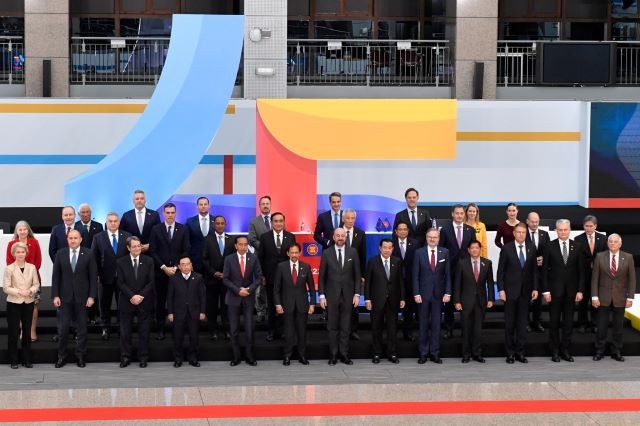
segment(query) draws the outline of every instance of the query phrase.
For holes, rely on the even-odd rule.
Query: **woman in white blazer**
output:
[[[35,266],[25,260],[28,253],[28,247],[26,243],[18,242],[11,247],[11,254],[16,260],[5,268],[3,289],[7,296],[8,347],[9,356],[12,369],[18,369],[18,339],[21,323],[24,331],[22,334],[22,365],[27,368],[32,368],[30,349],[31,343],[30,332],[35,298],[40,286],[37,270]]]

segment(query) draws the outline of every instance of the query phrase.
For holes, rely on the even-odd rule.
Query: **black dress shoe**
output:
[[[350,335],[350,339],[355,341],[359,341],[360,339],[360,337],[358,333],[356,332],[352,332]]]
[[[515,357],[515,359],[521,363],[528,363],[528,360],[524,355],[520,354],[516,354]]]
[[[119,367],[122,368],[123,368],[127,367],[130,363],[130,362],[128,358],[123,358],[120,363]]]
[[[526,326],[526,331],[527,333],[531,333],[533,331],[531,326],[529,325]]]
[[[309,361],[304,357],[300,357],[298,361],[301,364],[305,365],[309,365]]]
[[[611,358],[619,362],[624,362],[625,360],[623,356],[621,354],[617,353],[611,355]]]
[[[376,355],[372,357],[372,363],[377,364],[381,363],[380,362],[380,356]]]
[[[346,365],[352,365],[353,363],[353,361],[347,356],[341,356],[340,359],[341,362]]]
[[[270,332],[268,334],[267,332],[266,341],[269,342],[270,342],[274,340],[274,334]]]
[[[420,356],[418,360],[418,364],[425,364],[427,361],[427,356]]]
[[[210,339],[210,340],[215,341],[219,340],[218,339],[218,334],[215,332],[211,334]]]
[[[554,354],[551,359],[552,361],[557,363],[561,361],[561,359],[559,355],[558,354]]]
[[[472,359],[477,362],[480,363],[486,363],[486,360],[481,356],[473,356]]]
[[[239,365],[241,361],[237,359],[233,359],[230,363],[230,366],[234,367],[235,366]]]
[[[57,342],[59,341],[59,337],[57,334],[53,336],[52,339],[53,342]]]
[[[445,330],[442,337],[446,340],[452,337],[452,332],[449,330]]]
[[[163,340],[165,339],[165,335],[164,331],[159,331],[156,335],[155,339],[159,341]]]
[[[533,330],[538,333],[543,333],[545,332],[545,328],[539,323],[537,323],[532,326],[532,328]]]
[[[77,365],[79,368],[83,368],[86,367],[86,363],[84,359],[84,357],[78,357],[77,364]]]
[[[438,364],[442,364],[442,361],[440,357],[439,356],[431,355],[430,358],[431,361]]]
[[[22,363],[22,366],[26,368],[33,368],[33,364],[29,361],[26,361]]]
[[[226,340],[230,340],[231,339],[230,334],[228,331],[226,332],[225,333],[225,338]]]
[[[174,368],[178,368],[182,366],[182,361],[174,361],[174,365],[173,363]]]
[[[194,367],[199,367],[202,365],[198,362],[200,361],[194,360],[190,360],[189,362],[189,366],[190,365]]]
[[[568,362],[574,362],[574,360],[572,356],[568,353],[565,353],[561,355],[561,359],[562,359]]]
[[[397,364],[399,364],[399,360],[397,356],[393,355],[389,357],[388,356],[388,360],[392,363]]]
[[[515,361],[515,359],[513,355],[508,355],[506,358],[506,363],[511,364],[513,364]]]
[[[411,342],[415,340],[415,338],[412,333],[404,333],[403,336],[405,341],[409,341]]]
[[[593,356],[593,361],[599,361],[603,359],[603,354],[597,353]]]
[[[142,368],[146,368],[148,364],[147,361],[142,361],[139,363],[139,367]]]
[[[328,365],[335,366],[337,363],[337,359],[335,357],[331,357],[328,362]]]
[[[12,368],[10,369],[17,369],[19,368],[19,364],[16,362],[12,362],[10,367]]]
[[[471,362],[470,361],[470,357],[466,356],[464,357],[463,357],[461,362],[466,364],[467,363]]]
[[[63,358],[58,358],[58,359],[55,364],[55,368],[61,368],[66,364],[66,360]]]
[[[109,340],[109,333],[107,329],[103,329],[102,332],[101,338],[106,341]]]
[[[248,358],[246,361],[247,364],[251,366],[257,366],[257,364],[256,360],[252,358]]]
[[[289,357],[285,357],[283,361],[283,365],[285,366],[289,366],[290,364],[290,359]]]
[[[586,327],[584,326],[586,325],[582,325],[578,328],[578,332],[582,334],[585,334],[587,331]]]

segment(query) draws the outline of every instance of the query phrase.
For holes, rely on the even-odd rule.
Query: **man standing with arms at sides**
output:
[[[596,317],[597,310],[592,306],[591,285],[592,272],[597,254],[608,250],[607,237],[596,231],[598,222],[596,217],[592,215],[587,215],[583,220],[583,226],[584,232],[575,238],[575,242],[581,245],[584,255],[585,293],[583,299],[578,306],[578,318],[579,330],[581,333],[590,332],[596,332]]]
[[[202,258],[204,279],[206,288],[207,308],[206,312],[211,340],[218,341],[218,330],[217,317],[220,316],[221,322],[221,334],[229,339],[227,310],[224,300],[225,300],[226,288],[222,282],[225,257],[231,254],[235,251],[234,241],[226,232],[226,221],[224,217],[219,215],[214,218],[214,231],[207,236],[204,241]]]
[[[353,248],[345,246],[346,234],[344,228],[337,228],[334,232],[333,237],[334,245],[323,251],[319,270],[318,289],[320,296],[320,306],[327,311],[328,320],[327,325],[329,337],[330,354],[329,365],[336,365],[338,357],[345,364],[350,365],[354,363],[349,357],[349,339],[352,309],[359,306],[360,296],[359,290],[361,285],[362,279],[358,253]]]
[[[149,250],[149,243],[152,229],[155,225],[160,224],[159,214],[155,211],[146,208],[146,197],[144,191],[140,190],[136,190],[133,197],[134,209],[125,212],[122,216],[119,228],[141,239],[142,245],[142,252],[145,253]]]
[[[284,316],[285,342],[283,365],[288,366],[293,352],[293,345],[297,340],[298,359],[301,364],[309,365],[306,355],[306,328],[308,315],[313,315],[316,297],[315,286],[310,265],[299,260],[301,248],[297,242],[288,247],[289,259],[280,263],[277,268],[274,285],[274,297],[277,313]]]
[[[405,191],[405,199],[407,204],[407,208],[397,213],[394,220],[394,229],[398,222],[404,222],[410,224],[410,229],[409,236],[417,240],[419,248],[425,245],[425,240],[426,230],[431,227],[434,222],[431,218],[429,212],[426,208],[418,207],[419,193],[415,188],[410,188]]]
[[[582,300],[584,289],[584,253],[580,245],[569,239],[570,233],[570,221],[566,219],[559,219],[556,223],[556,230],[558,238],[550,243],[543,264],[543,294],[545,299],[550,305],[550,317],[549,340],[553,362],[558,362],[562,359],[569,362],[575,361],[570,353],[575,304]],[[562,324],[562,340],[560,340],[560,328]]]
[[[392,255],[402,259],[403,269],[403,278],[405,285],[405,294],[407,295],[403,312],[403,336],[406,341],[415,341],[413,334],[414,316],[419,320],[417,306],[413,297],[413,284],[412,277],[414,256],[419,244],[415,239],[408,237],[409,233],[409,224],[402,222],[398,222],[395,227],[393,241],[394,250]]]
[[[87,317],[86,308],[90,308],[94,304],[97,292],[97,268],[94,256],[90,249],[80,247],[82,238],[78,230],[70,230],[68,237],[68,247],[62,249],[57,252],[53,266],[52,289],[53,305],[59,309],[60,315],[58,358],[55,367],[60,368],[64,366],[66,362],[69,327],[73,317],[77,318],[77,331],[78,339],[76,349],[77,365],[81,368],[86,367]]]
[[[385,322],[387,326],[387,357],[389,361],[395,364],[399,363],[396,350],[397,344],[397,316],[398,308],[404,308],[405,302],[405,289],[404,285],[402,259],[391,256],[393,251],[393,242],[387,238],[380,240],[380,254],[370,259],[367,265],[365,277],[365,301],[366,309],[371,311],[371,321],[373,341],[373,354],[372,363],[378,364],[383,351],[382,336],[382,329]]]
[[[498,267],[497,280],[500,300],[504,301],[505,323],[505,344],[507,355],[506,362],[512,364],[517,360],[522,363],[528,362],[524,352],[526,348],[528,315],[530,302],[538,297],[538,283],[537,252],[533,242],[526,242],[527,226],[520,221],[513,230],[515,240],[507,243],[501,249]]]
[[[344,210],[343,217],[344,224],[343,228],[346,234],[345,241],[345,246],[356,250],[361,270],[362,283],[356,287],[356,293],[362,294],[363,290],[364,278],[366,267],[366,235],[364,231],[354,225],[356,220],[356,213],[354,209],[349,208]],[[355,306],[352,312],[350,338],[353,340],[361,340],[358,334],[359,322],[359,306]]]
[[[247,365],[257,366],[253,352],[253,340],[255,324],[253,317],[256,290],[263,280],[262,271],[257,256],[248,252],[249,242],[247,236],[237,236],[235,240],[236,253],[226,257],[224,261],[223,282],[227,289],[225,300],[228,310],[232,348],[234,357],[230,364],[233,368],[241,362],[241,352],[239,339],[240,325],[240,316],[243,316],[246,339],[245,351]]]
[[[86,203],[82,203],[78,208],[78,212],[80,219],[75,222],[75,229],[79,230],[83,229],[85,231],[88,238],[84,239],[82,243],[83,247],[90,248],[92,244],[94,236],[103,231],[103,225],[96,221],[92,220],[92,211],[90,205]]]
[[[441,228],[439,245],[448,250],[452,274],[456,271],[457,265],[459,260],[464,259],[469,256],[467,249],[471,242],[476,240],[474,228],[464,223],[465,212],[464,211],[464,206],[460,204],[455,204],[452,209],[452,221],[447,223]],[[454,308],[452,302],[444,305],[444,311],[445,331],[443,337],[446,339],[452,337],[454,325]]]
[[[341,193],[337,192],[332,192],[329,196],[329,198],[331,209],[320,214],[317,219],[314,234],[314,240],[325,249],[333,243],[332,237],[333,231],[339,227],[343,226],[341,204]]]
[[[449,253],[447,249],[438,246],[440,233],[436,228],[430,228],[426,235],[427,245],[417,250],[414,259],[412,279],[413,279],[413,293],[415,302],[419,305],[420,318],[419,351],[419,364],[425,364],[428,357],[435,363],[442,364],[439,354],[442,303],[450,303],[452,288]]]
[[[156,283],[155,287],[156,307],[157,340],[163,340],[166,315],[166,301],[168,284],[169,278],[176,274],[180,258],[187,256],[190,251],[190,246],[188,234],[185,226],[175,221],[176,215],[176,206],[172,203],[167,203],[164,207],[164,212],[165,222],[157,225],[152,229],[150,237],[150,253],[154,260],[156,267],[155,275]]]
[[[140,239],[136,236],[131,236],[126,239],[127,248],[129,255],[117,259],[117,280],[120,293],[118,304],[118,310],[120,321],[120,345],[121,357],[120,368],[124,368],[131,364],[133,317],[137,315],[139,339],[138,357],[140,368],[146,368],[149,357],[149,342],[152,314],[154,310],[153,298],[154,288],[154,267],[152,258],[142,254],[142,245]]]
[[[537,212],[530,212],[527,217],[526,221],[527,227],[527,234],[526,241],[532,243],[536,249],[536,259],[538,278],[540,280],[542,276],[542,271],[544,254],[550,241],[549,235],[546,231],[539,229],[540,218]],[[542,297],[536,297],[530,305],[531,321],[527,329],[528,332],[532,331],[543,333],[545,330],[541,323],[541,307]]]
[[[214,217],[209,214],[210,207],[210,203],[207,197],[199,197],[196,202],[198,211],[198,214],[187,219],[186,224],[189,234],[189,239],[191,247],[190,257],[191,257],[194,271],[202,274],[204,272],[202,260],[203,250],[203,245],[205,238],[209,235],[214,233]]]
[[[257,256],[260,249],[260,242],[259,240],[261,235],[271,230],[271,198],[268,194],[259,198],[259,204],[260,214],[249,222],[249,229],[248,236],[250,246],[254,248],[254,252]],[[256,322],[263,322],[267,315],[267,298],[265,286],[263,282],[258,289],[255,299],[256,303],[255,307],[257,316]]]
[[[636,279],[633,255],[620,250],[622,243],[621,237],[617,234],[612,234],[607,238],[608,251],[598,253],[594,261],[591,285],[592,303],[598,314],[598,326],[595,345],[596,351],[593,360],[598,361],[602,359],[604,354],[609,323],[610,311],[612,316],[611,322],[613,327],[612,334],[612,359],[623,363],[624,359],[621,353],[622,347],[624,313],[626,308],[631,308],[635,294]]]
[[[482,327],[486,310],[493,306],[494,298],[494,288],[492,263],[489,259],[480,257],[481,245],[480,241],[472,241],[468,248],[469,258],[458,262],[455,276],[454,293],[453,297],[456,310],[462,311],[463,347],[463,354],[462,363],[468,363],[471,358],[480,363],[485,363],[482,353]]]
[[[280,212],[276,212],[271,215],[272,223],[272,231],[264,233],[259,237],[260,245],[260,249],[258,252],[258,259],[266,282],[268,331],[266,339],[269,343],[275,338],[282,338],[282,325],[276,315],[276,308],[274,298],[274,285],[278,264],[288,260],[288,250],[292,245],[296,243],[294,234],[285,230],[285,215]]]
[[[199,322],[205,320],[206,300],[206,293],[204,281],[201,274],[193,272],[192,263],[188,256],[184,255],[179,259],[179,273],[170,276],[167,299],[168,319],[173,325],[174,349],[174,368],[181,367],[183,359],[183,344],[185,327],[188,331],[189,341],[187,356],[189,364],[194,367],[201,367],[198,358],[198,334]]]
[[[117,261],[119,258],[126,257],[129,252],[127,248],[127,238],[132,235],[119,229],[120,220],[117,213],[112,212],[107,214],[107,230],[99,233],[94,237],[91,248],[96,260],[98,271],[99,282],[98,286],[99,290],[99,296],[100,314],[103,340],[108,340],[111,330],[111,311],[112,301],[115,295],[116,307],[118,307],[119,293],[117,285]]]

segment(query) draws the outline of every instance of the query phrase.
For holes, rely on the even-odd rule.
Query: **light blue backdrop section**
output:
[[[172,34],[167,60],[157,87],[144,112],[132,130],[117,147],[94,167],[65,183],[65,204],[76,206],[84,202],[92,205],[94,217],[104,217],[108,211],[122,212],[132,208],[132,195],[135,188],[146,191],[148,208],[156,208],[171,197],[203,158],[221,123],[231,95],[238,69],[243,43],[244,15],[174,15]]]

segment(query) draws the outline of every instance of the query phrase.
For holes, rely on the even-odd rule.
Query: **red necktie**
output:
[[[296,267],[296,263],[293,264],[292,273],[292,279],[294,286],[296,285],[298,276]]]
[[[245,266],[244,255],[241,255],[240,260],[240,271],[243,278],[244,278],[245,274]]]
[[[616,259],[616,254],[612,255],[611,268],[611,273],[614,278],[615,278],[617,270]]]
[[[477,281],[478,283],[479,273],[478,262],[479,261],[475,260],[473,262],[473,271],[476,283]]]
[[[66,235],[67,237],[71,229],[69,226],[67,226],[66,231]]]
[[[430,263],[432,272],[435,272],[436,268],[435,250],[431,250],[431,261]]]

